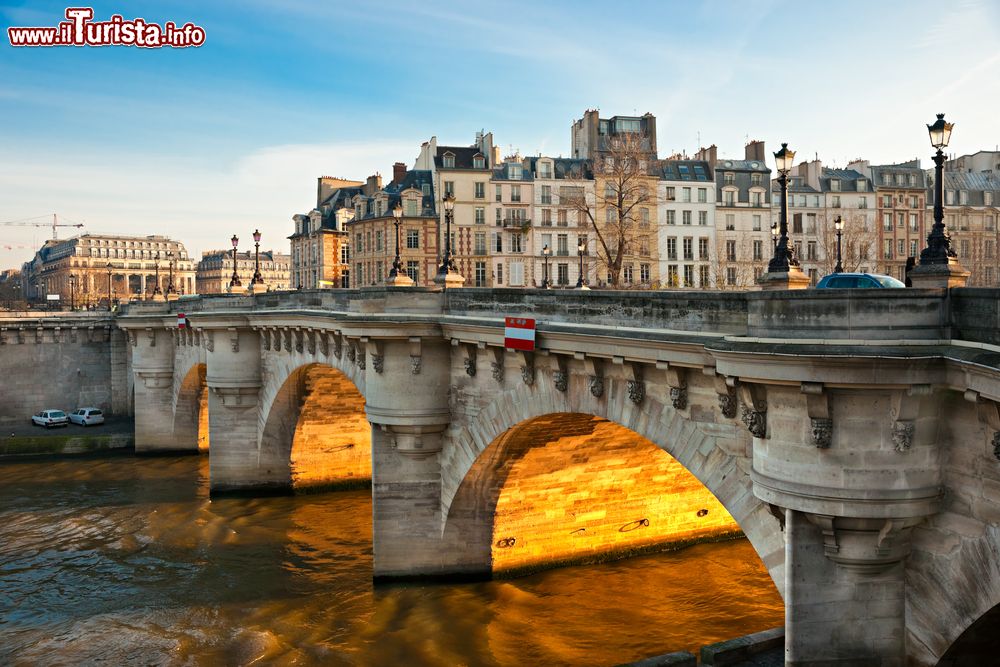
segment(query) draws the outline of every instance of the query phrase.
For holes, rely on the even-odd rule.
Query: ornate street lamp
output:
[[[394,219],[395,235],[395,256],[393,261],[392,268],[389,274],[390,278],[394,278],[403,272],[400,256],[400,240],[399,227],[403,211],[402,206],[398,205],[391,211]]]
[[[934,223],[930,233],[927,238],[927,247],[920,252],[920,265],[949,264],[952,258],[957,258],[957,254],[951,246],[950,236],[945,228],[943,210],[943,168],[945,157],[942,149],[948,145],[954,124],[946,122],[943,114],[937,114],[937,119],[935,123],[927,126],[932,146],[937,150],[933,159],[935,164],[935,184]]]
[[[155,284],[153,292],[153,296],[159,295],[163,292],[161,292],[159,277],[159,265],[160,253],[161,252],[157,251],[154,256],[155,264]]]
[[[173,273],[174,265],[176,260],[175,255],[171,250],[166,253],[168,260],[168,279],[167,294],[171,294],[175,292],[175,286],[173,282]]]
[[[444,196],[442,201],[445,211],[445,249],[442,262],[434,279],[435,283],[442,284],[446,289],[449,284],[453,286],[461,286],[464,282],[464,278],[458,273],[454,263],[453,250],[451,243],[451,228],[455,198],[449,193]]]
[[[255,244],[255,270],[252,278],[251,285],[264,283],[260,272],[259,255],[259,249],[261,234],[258,230],[254,230],[253,237]]]
[[[838,215],[834,223],[837,240],[837,261],[833,271],[833,273],[839,273],[843,272],[842,261],[842,232],[844,224],[842,217]]]
[[[111,311],[112,309],[112,265],[110,262],[106,264],[107,275],[108,277],[108,310]]]
[[[584,257],[587,251],[587,242],[582,240],[578,242],[579,272],[578,281],[576,287],[577,290],[589,290],[589,287],[585,284],[584,277],[585,273],[584,266]]]
[[[230,288],[242,286],[237,270],[237,251],[239,240],[235,233],[231,238],[232,247],[233,247],[232,253],[233,257],[233,271],[230,282]]]
[[[779,233],[778,223],[774,222],[771,227],[772,241],[773,249],[777,248]]]
[[[779,175],[778,181],[781,187],[781,204],[779,212],[779,235],[773,256],[768,265],[768,273],[788,273],[791,267],[799,267],[799,262],[795,259],[793,250],[788,241],[788,209],[787,205],[788,183],[788,175],[793,165],[795,153],[787,148],[787,143],[782,143],[779,151],[774,154]]]
[[[76,277],[72,274],[70,274],[68,279],[71,290],[71,311],[75,310],[75,291]]]
[[[551,250],[547,244],[545,244],[541,252],[543,259],[543,278],[542,289],[549,289],[551,286],[551,282],[549,279],[548,259],[551,254]]]

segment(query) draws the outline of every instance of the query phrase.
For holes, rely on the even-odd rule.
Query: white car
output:
[[[104,424],[104,417],[101,409],[92,408],[81,408],[69,414],[69,422],[83,426],[87,426],[100,424]]]
[[[69,421],[65,412],[61,410],[44,410],[39,413],[32,415],[31,419],[33,425],[43,426],[47,428],[55,426],[68,426]]]

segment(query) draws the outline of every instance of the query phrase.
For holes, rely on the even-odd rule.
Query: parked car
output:
[[[870,288],[876,289],[887,288],[905,288],[904,283],[890,276],[877,274],[859,273],[834,273],[823,277],[816,286],[818,289],[825,288],[839,289]]]
[[[47,428],[58,426],[69,426],[69,420],[65,412],[61,410],[44,410],[30,417],[33,425],[43,426]]]
[[[86,427],[91,425],[104,424],[104,419],[103,412],[99,409],[90,407],[88,408],[81,408],[69,414],[69,421],[73,423]]]

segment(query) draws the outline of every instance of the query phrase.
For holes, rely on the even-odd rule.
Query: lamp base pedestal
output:
[[[792,290],[795,289],[807,289],[810,285],[810,278],[799,267],[790,267],[789,271],[771,272],[763,274],[757,281],[762,291]]]
[[[259,294],[267,292],[268,290],[266,285],[262,283],[252,283],[247,290],[249,294]]]
[[[585,284],[573,288],[576,290],[581,291],[588,291],[591,289]]]
[[[150,300],[155,301],[161,302],[166,300],[166,297],[161,293],[155,293],[151,295]]]
[[[455,271],[450,270],[445,273],[439,273],[434,277],[433,282],[437,285],[443,286],[447,289],[464,287],[465,279],[462,275]]]
[[[910,270],[909,277],[913,288],[940,288],[965,287],[971,272],[962,267],[956,258],[952,258],[948,264],[927,264],[919,265]]]
[[[415,282],[405,273],[398,273],[394,276],[389,276],[384,283],[386,286],[403,287],[410,287],[415,286]]]

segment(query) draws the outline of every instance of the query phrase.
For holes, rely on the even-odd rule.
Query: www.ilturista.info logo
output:
[[[72,7],[65,10],[66,21],[62,21],[55,27],[9,27],[7,31],[10,43],[14,47],[93,46],[135,46],[145,48],[173,47],[178,48],[201,46],[205,41],[206,35],[204,29],[189,22],[179,27],[173,22],[167,22],[163,26],[138,18],[127,20],[120,15],[112,15],[109,21],[92,21],[95,12],[89,7]]]

